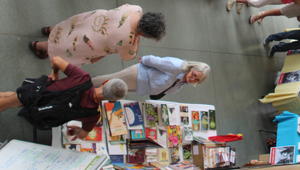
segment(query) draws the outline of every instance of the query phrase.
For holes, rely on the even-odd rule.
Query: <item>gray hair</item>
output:
[[[185,61],[182,67],[183,71],[187,73],[190,71],[194,70],[197,71],[201,72],[205,75],[200,79],[200,81],[192,85],[196,86],[196,85],[201,83],[202,82],[207,78],[210,71],[210,66],[207,64],[202,62],[194,61]]]
[[[163,14],[162,13],[158,13],[148,12],[144,14],[143,15],[140,20],[137,27],[138,32],[139,32],[145,35],[146,37],[156,39],[156,40],[160,40],[165,34],[166,27],[165,24],[165,19]]]
[[[121,99],[127,95],[128,87],[126,83],[123,80],[119,79],[112,79],[110,80],[104,84],[103,89],[103,95],[105,99],[110,100],[117,100]]]

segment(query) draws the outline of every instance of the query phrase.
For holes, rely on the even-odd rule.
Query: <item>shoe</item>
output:
[[[273,57],[276,51],[274,47],[274,45],[271,49],[270,51],[269,49],[268,56],[269,57]]]
[[[41,33],[45,36],[49,36],[50,32],[51,32],[51,28],[48,26],[46,27],[42,27],[41,29]]]
[[[263,43],[263,45],[265,48],[269,47],[269,45],[271,41],[270,41],[266,39],[265,39]]]
[[[37,49],[37,43],[40,41],[31,41],[33,42],[29,42],[28,47],[29,45],[29,48],[38,58],[43,59],[47,58],[49,57],[47,51]]]
[[[239,16],[244,5],[243,3],[236,3],[236,12]]]
[[[234,7],[233,6],[236,2],[236,0],[227,0],[226,8],[227,12],[232,11],[230,10]]]

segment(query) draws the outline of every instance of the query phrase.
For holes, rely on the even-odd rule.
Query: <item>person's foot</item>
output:
[[[234,7],[233,6],[236,2],[236,0],[227,0],[226,8],[227,12],[232,11],[230,10]]]
[[[244,5],[243,3],[236,3],[236,13],[239,15],[240,14],[242,9]]]
[[[38,45],[39,41],[31,41],[33,42],[29,42],[29,48],[38,58],[43,59],[48,58],[48,54],[47,51],[39,49],[38,50]]]
[[[269,49],[268,56],[269,57],[273,57],[276,51],[274,47],[274,45],[271,49],[270,51]]]
[[[48,27],[42,27],[41,29],[41,33],[45,36],[49,36],[49,35],[51,31],[51,27],[47,26]]]
[[[263,19],[264,18],[261,18],[260,14],[256,14],[258,15],[254,15],[249,17],[249,22],[248,20],[249,24],[254,24],[252,23],[258,22],[260,25],[261,23]]]

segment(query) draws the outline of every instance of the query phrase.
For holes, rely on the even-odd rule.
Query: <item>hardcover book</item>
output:
[[[185,142],[189,142],[193,141],[193,131],[191,127],[183,127],[183,141]]]
[[[153,104],[148,103],[144,103],[145,119],[145,126],[148,127],[156,127],[158,124],[158,113],[157,106],[156,106]]]
[[[174,148],[169,148],[170,159],[170,163],[173,164],[175,164],[179,162],[180,161],[179,148],[177,147],[172,147]]]
[[[189,117],[188,106],[184,105],[180,105],[180,125],[183,126],[189,126],[190,123],[189,120],[190,122]]]
[[[216,117],[215,110],[209,110],[209,129],[212,130],[216,130]]]
[[[192,111],[192,127],[193,131],[200,131],[200,115],[199,111]]]
[[[145,149],[130,149],[128,150],[127,159],[127,163],[142,164],[144,163],[145,159]]]
[[[121,107],[121,103],[118,101],[114,103],[105,103],[105,107],[107,116],[108,122],[109,127],[111,136],[116,136],[123,135],[128,133],[127,130],[125,123],[125,121],[123,111]]]
[[[145,137],[145,133],[144,129],[138,129],[134,130],[130,130],[131,139],[133,140],[140,139],[145,139],[146,135]]]
[[[124,107],[128,124],[130,127],[135,126],[142,125],[144,124],[142,115],[139,104],[138,102],[131,102],[133,103],[128,103],[124,104]]]
[[[192,145],[191,144],[187,144],[182,146],[183,152],[183,160],[187,161],[191,161],[192,159]]]
[[[204,131],[208,130],[209,122],[208,112],[206,111],[201,111],[201,123],[200,121],[201,126],[201,130]]]
[[[169,150],[166,148],[159,148],[158,151],[158,160],[160,164],[165,165],[169,165],[170,161]]]
[[[162,126],[166,126],[170,125],[169,122],[169,111],[167,105],[168,104],[161,104],[160,110],[161,120],[161,124]]]
[[[148,138],[154,141],[157,141],[157,129],[155,128],[146,128],[146,138]]]
[[[181,144],[182,141],[181,136],[180,126],[173,125],[175,126],[167,126],[168,143],[168,147],[176,147],[180,144]]]
[[[167,134],[166,130],[160,129],[158,127],[157,134],[157,140],[158,144],[160,144],[163,148],[167,148]]]

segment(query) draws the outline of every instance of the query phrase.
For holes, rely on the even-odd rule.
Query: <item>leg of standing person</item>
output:
[[[260,21],[261,22],[265,17],[270,16],[281,16],[282,14],[280,8],[278,9],[274,9],[263,11],[256,15],[250,16],[249,19],[249,24],[252,24],[258,21]]]
[[[93,84],[95,87],[99,86],[107,80],[114,79],[112,78],[117,78],[121,79],[127,84],[129,92],[130,91],[136,91],[137,85],[137,77],[138,65],[136,64],[131,66],[130,66],[118,72],[106,75],[101,75],[93,77],[92,80]]]
[[[281,0],[228,0],[226,6],[226,10],[229,12],[232,8],[234,4],[244,4],[254,7],[258,8],[268,5],[277,5],[282,4]],[[237,10],[242,10],[241,9],[241,7],[237,7]],[[236,11],[238,12],[240,11]]]
[[[265,40],[265,44],[267,44],[273,41],[280,41],[284,39],[293,39],[300,40],[300,30],[293,30],[295,31],[282,32],[274,34],[269,35]]]
[[[22,104],[19,100],[16,93],[14,92],[0,92],[0,112],[1,112],[9,108],[15,107],[19,107],[23,105]]]
[[[45,36],[49,36],[50,33],[53,27],[51,26],[45,26],[47,27],[42,27],[41,29],[41,33]]]
[[[48,42],[46,41],[32,41],[31,43],[30,41],[29,47],[30,49],[38,58],[43,59],[48,58]]]
[[[296,42],[287,43],[281,42],[278,44],[273,46],[270,52],[270,56],[269,54],[270,57],[274,56],[275,52],[285,52],[289,50],[293,50],[300,49],[300,41],[296,41]]]

